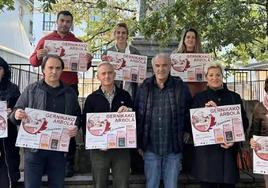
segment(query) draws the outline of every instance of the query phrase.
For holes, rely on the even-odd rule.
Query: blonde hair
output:
[[[224,69],[223,65],[219,62],[217,61],[216,61],[216,62],[211,63],[206,66],[207,67],[206,70],[205,75],[207,76],[209,69],[215,68],[220,70],[220,71],[223,77]]]

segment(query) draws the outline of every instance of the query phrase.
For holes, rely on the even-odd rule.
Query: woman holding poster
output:
[[[230,142],[228,143],[202,146],[194,147],[193,155],[193,159],[191,165],[191,175],[199,179],[201,183],[201,188],[234,188],[236,183],[239,181],[239,170],[236,163],[236,158],[238,150],[238,144]],[[227,89],[227,88],[223,83],[223,68],[218,64],[212,64],[208,66],[206,75],[207,83],[207,89],[204,91],[196,95],[193,100],[192,108],[211,107],[221,106],[225,105],[240,104],[241,106],[241,112],[244,130],[248,127],[248,121],[243,107],[241,98],[238,94]]]
[[[260,136],[268,136],[268,95],[268,76],[265,81],[265,84],[264,89],[266,93],[266,97],[265,95],[264,100],[262,103],[258,103],[253,113],[252,124],[249,135],[250,139],[250,144],[252,149],[257,149],[258,144],[257,144],[256,140],[253,139],[253,135]],[[264,177],[266,188],[268,188],[268,175],[264,175]]]
[[[17,127],[8,120],[7,125],[4,119],[4,117],[0,116],[1,120],[0,126],[1,130],[8,125],[8,137],[4,138],[0,138],[0,182],[1,188],[14,188],[16,184],[20,177],[19,165],[20,163],[19,148],[15,146],[16,139],[17,135]],[[20,95],[20,92],[18,86],[10,82],[11,77],[11,73],[10,68],[8,64],[4,59],[0,57],[0,101],[7,101],[7,111],[11,111]]]

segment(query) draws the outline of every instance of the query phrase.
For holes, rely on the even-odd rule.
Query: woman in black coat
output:
[[[191,168],[191,175],[199,179],[201,183],[201,188],[234,188],[236,183],[239,181],[239,170],[236,163],[236,159],[238,148],[238,143],[225,143],[223,144],[219,144],[203,146],[199,146],[194,148],[192,165]],[[245,131],[248,126],[248,120],[242,104],[242,100],[238,94],[227,89],[227,88],[223,83],[223,70],[220,65],[216,64],[211,64],[208,68],[206,76],[207,80],[207,90],[200,93],[195,96],[193,100],[192,108],[211,107],[226,105],[239,104],[241,105],[241,110],[244,129]]]
[[[20,163],[19,148],[15,146],[16,139],[17,135],[17,127],[8,120],[8,138],[0,138],[0,188],[14,188],[16,184],[20,177],[19,166]],[[0,101],[7,101],[7,111],[11,111],[20,95],[20,92],[18,86],[10,82],[11,75],[10,68],[6,61],[0,57]]]

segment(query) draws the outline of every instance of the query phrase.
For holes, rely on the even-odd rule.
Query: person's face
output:
[[[111,65],[104,65],[106,64],[103,65],[98,68],[97,77],[99,81],[100,81],[102,86],[112,86],[114,83],[115,76],[115,72],[113,68],[113,67],[109,66]]]
[[[57,31],[62,34],[67,34],[70,30],[70,29],[72,26],[72,18],[71,16],[67,16],[62,14],[60,14],[58,19],[57,22]]]
[[[62,74],[63,68],[62,70],[62,65],[60,60],[56,58],[52,58],[52,57],[48,59],[45,65],[43,72],[45,80],[47,84],[51,83],[55,83],[59,82],[61,74]]]
[[[210,68],[208,71],[206,78],[207,78],[207,83],[210,88],[217,89],[221,88],[223,84],[223,76],[221,72],[220,68]]]
[[[114,33],[114,38],[115,36],[116,43],[127,43],[128,33],[127,35],[127,30],[123,27],[117,27]]]
[[[186,34],[184,41],[184,43],[186,47],[187,51],[193,51],[196,43],[196,36],[194,32],[190,31],[189,30]]]
[[[0,80],[2,80],[2,77],[3,79],[5,72],[4,74],[4,69],[1,65],[0,68]]]
[[[164,58],[160,58],[162,57],[155,59],[155,61],[153,65],[153,70],[157,81],[164,81],[168,78],[171,67],[171,63],[170,63]]]

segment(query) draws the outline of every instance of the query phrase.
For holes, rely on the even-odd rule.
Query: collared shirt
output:
[[[114,86],[112,91],[110,94],[109,92],[105,90],[101,87],[101,89],[105,97],[108,101],[110,105],[110,110],[111,108],[113,99],[115,95],[115,86]]]
[[[152,98],[153,96],[152,112],[151,127],[149,137],[149,145],[148,149],[160,155],[164,155],[168,154],[172,152],[172,136],[171,129],[172,131],[171,110],[171,106],[169,97],[168,92],[168,87],[166,83],[164,87],[165,88],[161,89],[160,90],[155,81],[153,88],[153,93]]]

